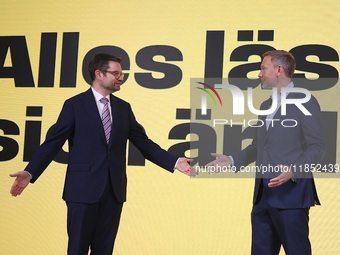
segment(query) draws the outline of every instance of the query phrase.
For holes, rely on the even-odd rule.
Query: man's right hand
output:
[[[10,191],[11,195],[16,197],[16,196],[20,195],[27,186],[29,183],[31,179],[31,175],[26,171],[20,171],[12,174],[10,174],[10,177],[16,177]]]
[[[232,163],[230,157],[226,155],[214,153],[211,153],[211,157],[212,156],[217,158],[215,160],[210,162],[205,166],[215,168],[213,169],[215,170],[210,172],[216,173],[220,172],[217,170],[222,167],[228,167],[232,165]]]

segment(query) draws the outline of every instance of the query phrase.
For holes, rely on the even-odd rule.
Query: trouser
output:
[[[251,255],[278,255],[280,250],[281,245],[282,245],[287,255],[311,255],[311,247],[309,239],[309,228],[308,224],[309,220],[309,208],[295,209],[280,209],[271,207],[267,202],[265,192],[263,192],[259,202],[253,206],[251,215],[252,227],[252,240]]]
[[[89,248],[91,251],[90,255],[112,255],[114,246],[115,239],[117,234],[123,204],[117,201],[109,181],[105,190],[100,200],[93,204],[76,203],[72,202],[66,202],[68,210],[67,219],[67,228],[69,240],[68,241],[68,255],[88,255]]]

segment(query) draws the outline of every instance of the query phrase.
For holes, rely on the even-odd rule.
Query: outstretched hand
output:
[[[191,168],[190,163],[194,160],[182,157],[180,158],[179,158],[175,167],[178,170],[184,174],[189,175],[187,176],[192,176],[192,177],[197,175],[196,169],[192,167]]]
[[[29,183],[31,179],[31,177],[29,173],[25,171],[20,171],[12,174],[10,174],[10,177],[16,177],[10,191],[11,195],[16,197],[16,196],[20,195],[27,186]]]
[[[215,153],[211,153],[211,156],[216,157],[216,159],[212,161],[205,165],[208,167],[209,167],[213,168],[211,172],[216,173],[220,172],[217,170],[220,169],[224,167],[230,167],[232,164],[230,157],[226,155]]]

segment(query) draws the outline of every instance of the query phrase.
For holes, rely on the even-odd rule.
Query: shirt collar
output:
[[[294,87],[294,83],[292,81],[284,88],[293,88]],[[273,92],[272,92],[270,96],[272,99]],[[280,92],[277,94],[280,95],[282,93]],[[278,99],[280,100],[281,97],[279,96]]]
[[[92,87],[91,88],[94,95],[95,99],[97,102],[100,101],[101,97],[102,98],[104,97]],[[110,103],[110,95],[107,95],[106,97]]]

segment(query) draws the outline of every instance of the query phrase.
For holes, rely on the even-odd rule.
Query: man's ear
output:
[[[99,70],[95,70],[95,74],[94,72],[95,76],[95,78],[99,80],[102,80],[103,78],[103,73]]]
[[[285,74],[284,69],[280,64],[277,68],[279,68],[277,70],[278,76],[281,76],[283,74],[284,75]]]

